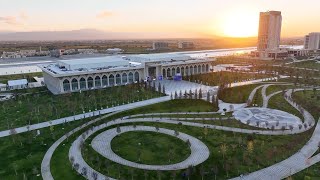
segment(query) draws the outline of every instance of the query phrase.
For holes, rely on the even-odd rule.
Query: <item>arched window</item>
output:
[[[103,87],[108,86],[108,78],[105,74],[102,78],[102,85]]]
[[[71,84],[72,82],[72,90],[74,91],[78,90],[78,80],[74,78],[74,80],[73,78]]]
[[[140,80],[139,73],[137,72],[134,73],[134,78],[136,82],[139,82]]]
[[[95,87],[101,87],[101,78],[98,76],[96,76],[95,79]]]
[[[134,81],[133,73],[131,71],[129,74],[129,83],[133,83]]]
[[[185,74],[185,68],[183,67],[181,67],[181,75],[184,76]]]
[[[163,68],[162,73],[163,78],[166,78],[166,70],[164,69]]]
[[[121,78],[120,74],[117,74],[116,77],[116,84],[119,85],[121,84]]]
[[[86,89],[86,82],[85,78],[81,78],[80,81],[80,89]]]
[[[87,79],[88,85],[89,90],[90,89],[93,88],[93,79],[94,78],[90,77]]]
[[[177,72],[176,70],[177,75],[179,73],[181,73],[180,68],[181,67],[177,67]]]
[[[171,71],[169,67],[167,70],[167,77],[171,77]]]
[[[197,74],[198,73],[196,64],[194,67],[194,74]]]
[[[206,68],[206,72],[209,72],[209,65],[207,63]]]
[[[123,73],[122,76],[122,83],[124,84],[128,82],[128,78],[126,73]]]
[[[63,81],[63,88],[65,92],[70,91],[70,81],[66,79]]]
[[[174,68],[172,68],[172,76],[175,76],[176,74],[176,69]]]
[[[189,74],[189,67],[187,65],[186,68],[185,75],[188,76]]]
[[[193,75],[194,74],[194,70],[193,66],[190,66],[190,75]]]
[[[115,84],[114,77],[114,75],[112,73],[109,77],[109,85],[112,86]]]
[[[202,73],[206,72],[204,63],[202,66]]]
[[[201,65],[198,65],[198,73],[201,74]]]

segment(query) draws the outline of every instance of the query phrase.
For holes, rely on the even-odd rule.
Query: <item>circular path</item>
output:
[[[286,128],[290,126],[296,127],[300,124],[302,124],[302,122],[300,118],[289,113],[282,111],[274,109],[264,108],[254,107],[252,108],[246,108],[240,109],[234,112],[233,114],[235,118],[245,124],[247,124],[255,126],[258,124],[262,127],[269,127],[273,126],[276,129],[281,129],[284,125]]]
[[[179,136],[175,136],[175,131],[167,129],[161,128],[157,131],[155,127],[145,126],[135,126],[137,127],[129,126],[121,126],[121,132],[118,133],[116,128],[105,131],[100,134],[93,139],[91,144],[93,149],[106,158],[119,164],[136,168],[140,169],[151,170],[174,170],[185,169],[191,166],[195,166],[202,163],[208,158],[210,153],[208,147],[204,143],[197,139],[189,135],[179,132]],[[186,143],[189,139],[190,145],[191,153],[189,157],[185,160],[181,162],[175,164],[165,165],[151,165],[141,164],[126,160],[118,155],[112,151],[111,144],[112,139],[119,135],[123,133],[130,132],[133,131],[144,131],[155,132],[165,134],[176,137],[180,139]]]

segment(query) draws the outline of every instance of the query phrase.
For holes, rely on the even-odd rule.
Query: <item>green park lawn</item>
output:
[[[220,97],[219,95],[219,99],[225,102],[230,103],[246,103],[250,94],[255,87],[262,85],[260,84],[253,84],[249,85],[241,86],[237,87],[229,88],[224,89],[224,92],[226,93],[222,93]],[[257,92],[258,94],[258,91]],[[261,96],[261,93],[260,94]]]
[[[134,84],[135,85],[120,86],[91,91],[85,91],[81,93],[75,93],[60,95],[54,95],[44,88],[36,89],[32,89],[32,93],[29,93],[27,89],[26,92],[18,92],[16,98],[6,101],[0,102],[0,130],[5,130],[36,123],[48,121],[82,113],[83,111],[87,112],[124,104],[162,96],[160,93],[147,89],[140,85]]]
[[[229,72],[223,71],[221,72],[215,72],[204,74],[202,74],[192,75],[188,77],[184,77],[185,80],[189,80],[193,82],[202,82],[203,84],[207,84],[211,86],[216,86],[224,84],[230,84],[230,83],[246,81],[250,79],[260,79],[270,77],[270,75],[262,74],[245,73],[241,72]]]
[[[303,117],[299,111],[293,107],[284,99],[282,94],[278,94],[274,96],[269,100],[268,108],[281,110],[292,114],[298,117],[303,121],[304,121]]]
[[[155,165],[163,165],[172,164],[176,163],[181,162],[187,158],[191,153],[191,151],[186,142],[184,142],[179,139],[175,137],[164,134],[153,132],[127,132],[122,134],[115,137],[111,142],[111,146],[113,151],[121,157],[127,160],[138,163],[142,164]],[[167,162],[162,159],[164,158],[168,159]]]
[[[305,62],[301,62],[290,64],[291,67],[293,67],[306,68],[311,69],[316,69],[320,70],[320,63],[318,63],[315,61],[303,61]]]
[[[315,91],[311,90],[307,91],[307,90],[305,91],[299,91],[294,93],[293,96],[294,101],[295,101],[299,104],[300,104],[312,114],[317,121],[320,117],[320,90]]]

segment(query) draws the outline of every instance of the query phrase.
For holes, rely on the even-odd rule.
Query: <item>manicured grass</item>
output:
[[[284,98],[282,94],[278,94],[274,96],[273,96],[269,101],[268,107],[272,109],[276,109],[284,111],[292,114],[298,117],[303,121],[304,121],[302,114],[296,109],[289,104]]]
[[[243,86],[228,88],[224,89],[224,92],[226,93],[222,93],[220,97],[219,95],[219,99],[220,99],[225,102],[230,103],[246,103],[250,94],[255,87],[262,85],[260,84],[250,84],[252,85],[247,85]]]
[[[267,96],[271,94],[276,92],[281,91],[288,89],[293,88],[293,85],[273,85],[269,86],[266,90],[266,94]]]
[[[29,81],[27,82],[35,82],[34,78],[32,77],[43,77],[42,72],[38,72],[40,73],[33,73],[23,74],[7,75],[0,76],[0,83],[4,83],[7,84],[8,80],[26,79]]]
[[[231,127],[244,129],[259,130],[266,130],[262,128],[259,128],[247,125],[248,124],[244,124],[237,120],[233,119],[229,119],[227,120],[215,120],[211,121],[213,120],[196,121],[187,121],[190,122],[201,123],[205,125],[206,124],[211,124],[220,126]]]
[[[157,165],[164,165],[176,163],[180,162],[186,159],[191,153],[191,151],[186,142],[184,142],[179,139],[175,137],[164,134],[153,132],[127,132],[117,136],[111,141],[111,145],[112,149],[116,154],[125,159],[134,162],[142,164]]]
[[[40,135],[36,135],[36,131],[31,131],[26,133],[18,134],[13,136],[0,138],[0,175],[0,179],[13,180],[18,180],[23,179],[24,175],[28,179],[42,179],[41,176],[37,176],[40,172],[40,168],[41,162],[45,153],[50,146],[59,138],[66,133],[70,131],[76,127],[89,120],[88,118],[84,120],[76,121],[61,125],[55,126],[52,128],[44,128],[40,130]],[[15,170],[17,173],[16,175]]]
[[[246,81],[250,79],[260,79],[270,77],[270,75],[262,74],[249,73],[239,72],[229,72],[223,71],[221,72],[215,72],[204,74],[202,74],[192,75],[188,77],[184,77],[185,80],[189,80],[190,79],[191,81],[202,82],[203,84],[207,84],[211,86],[215,86],[219,85],[232,83]]]
[[[87,112],[100,109],[125,104],[135,101],[148,99],[163,96],[159,93],[145,88],[141,85],[135,84],[134,85],[120,86],[97,90],[87,91],[80,93],[75,93],[60,95],[54,95],[47,91],[42,91],[44,88],[40,88],[38,92],[28,93],[20,93],[13,99],[6,101],[0,102],[0,130],[4,130],[37,123],[56,119],[82,113],[83,111]]]
[[[301,62],[290,64],[290,66],[294,67],[305,68],[312,69],[316,69],[320,70],[320,63],[316,63],[316,61],[303,61],[305,62]]]
[[[320,117],[320,90],[315,91],[311,90],[309,91],[305,90],[307,91],[300,91],[293,93],[293,97],[294,101],[301,105],[305,108],[314,116],[315,120],[318,120]]]

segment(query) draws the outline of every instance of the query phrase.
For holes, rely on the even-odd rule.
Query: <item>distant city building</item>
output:
[[[161,79],[165,78],[172,79],[176,76],[189,76],[195,74],[210,73],[211,64],[215,59],[198,58],[196,59],[186,55],[159,53],[161,54],[148,54],[124,56],[110,56],[95,58],[90,58],[67,60],[61,60],[51,64],[39,65],[43,71],[44,81],[50,91],[55,94],[60,94],[73,92],[77,92],[82,90],[99,89],[113,86],[124,85],[146,80]]]
[[[12,52],[8,52],[4,51],[2,54],[1,58],[18,58],[33,57],[37,55],[39,53],[35,51],[37,50],[19,50],[21,51]]]
[[[282,16],[280,11],[269,11],[267,12],[261,12],[260,15],[259,25],[258,42],[258,48],[257,46],[258,51],[274,50],[278,50],[280,45],[281,30],[282,20]]]
[[[178,44],[178,48],[181,49],[193,49],[194,47],[194,43],[192,42],[179,42]]]
[[[93,54],[98,53],[98,50],[94,49],[77,49],[77,52],[80,54]]]
[[[169,49],[169,43],[165,42],[153,42],[153,50],[162,50]]]
[[[119,54],[123,53],[123,50],[119,48],[110,48],[105,51],[109,54]]]
[[[259,28],[258,37],[257,51],[251,53],[251,55],[255,57],[259,57],[265,59],[277,59],[284,58],[288,57],[288,51],[280,48],[281,29],[282,23],[282,16],[280,11],[268,11],[266,12],[260,12]]]
[[[311,33],[305,36],[304,43],[304,49],[311,50],[319,50],[320,48],[320,32],[314,32],[312,33]]]
[[[50,51],[50,56],[53,57],[57,57],[57,58],[63,55],[64,51],[64,49],[55,49]]]

